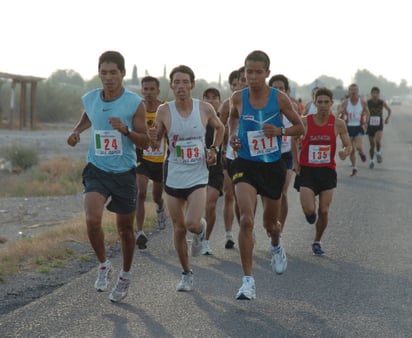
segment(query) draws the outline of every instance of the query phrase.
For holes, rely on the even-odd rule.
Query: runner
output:
[[[339,108],[338,116],[346,121],[347,125],[348,133],[352,143],[352,150],[350,156],[350,158],[352,169],[350,176],[355,176],[358,171],[356,164],[356,151],[357,151],[363,163],[367,160],[363,150],[363,135],[365,134],[366,124],[369,118],[369,111],[365,101],[359,96],[359,88],[357,84],[354,83],[349,86],[349,96],[342,103]]]
[[[255,281],[252,273],[254,240],[253,234],[255,211],[257,195],[261,195],[263,210],[263,224],[268,234],[271,238],[272,269],[279,274],[283,273],[287,266],[287,260],[285,252],[280,240],[281,227],[278,221],[281,194],[285,179],[286,169],[284,162],[280,160],[281,154],[281,136],[295,136],[303,133],[303,126],[299,114],[293,108],[290,100],[286,94],[268,86],[266,80],[270,73],[270,60],[267,54],[262,51],[253,51],[245,58],[245,71],[248,87],[233,93],[231,97],[231,105],[229,123],[229,132],[231,145],[237,153],[237,157],[233,162],[233,179],[240,215],[239,249],[243,271],[242,285],[235,298],[250,300],[256,298],[256,292]],[[285,129],[282,123],[281,110],[293,125]]]
[[[162,139],[160,144],[153,144],[147,149],[141,149],[137,148],[137,166],[136,171],[137,175],[136,179],[138,192],[137,199],[137,203],[136,222],[137,226],[136,239],[136,244],[139,249],[146,249],[148,239],[143,230],[145,215],[145,205],[149,180],[152,180],[152,198],[156,205],[156,227],[161,230],[165,228],[168,220],[164,206],[163,193],[164,188],[163,181],[163,164],[166,153],[166,140]],[[146,121],[148,128],[153,127],[156,119],[156,110],[162,102],[158,98],[160,91],[160,83],[158,79],[151,76],[145,76],[141,81],[141,90],[146,108]]]
[[[322,256],[324,252],[321,246],[321,238],[328,224],[329,209],[337,182],[336,165],[335,161],[336,143],[337,136],[340,136],[343,145],[343,149],[339,151],[339,156],[342,161],[350,154],[351,148],[351,144],[345,123],[342,119],[336,118],[332,112],[333,98],[332,92],[326,88],[319,88],[315,95],[315,102],[317,109],[317,113],[303,117],[303,123],[305,127],[305,133],[300,150],[296,145],[293,149],[294,165],[296,174],[294,187],[300,192],[300,202],[307,221],[311,224],[316,223],[316,229],[315,236],[312,246],[313,255]],[[316,214],[316,196],[319,196],[318,202],[319,206]]]
[[[222,143],[224,135],[224,128],[213,107],[208,103],[192,98],[192,91],[195,85],[195,75],[191,68],[184,65],[180,65],[171,70],[170,77],[170,85],[176,99],[159,106],[157,113],[155,127],[149,129],[151,140],[157,142],[167,135],[168,139],[168,155],[166,163],[165,188],[168,209],[173,223],[174,237],[174,245],[183,270],[181,280],[176,287],[176,291],[193,291],[193,273],[189,263],[188,250],[186,237],[187,231],[193,233],[192,248],[192,256],[197,256],[201,253],[202,243],[205,237],[206,227],[206,222],[203,217],[206,205],[206,187],[209,175],[207,165],[215,165],[217,158],[217,147]],[[206,154],[205,134],[207,124],[214,129],[214,141]]]
[[[87,164],[82,175],[85,188],[84,199],[84,205],[88,237],[99,261],[98,276],[95,282],[96,291],[104,291],[108,288],[110,275],[113,270],[111,262],[106,257],[102,218],[105,205],[109,211],[116,213],[117,229],[121,240],[123,267],[119,274],[116,284],[109,295],[109,299],[114,302],[118,302],[127,296],[130,280],[130,270],[134,254],[135,244],[133,225],[136,209],[136,197],[137,193],[135,173],[136,167],[136,146],[145,149],[149,144],[149,136],[145,121],[146,109],[140,96],[124,88],[123,81],[125,74],[124,58],[118,51],[107,51],[100,56],[98,64],[99,77],[104,89],[95,89],[85,94],[82,98],[85,110],[66,142],[73,147],[80,143],[80,133],[91,127],[91,141],[87,157]]]
[[[369,139],[370,147],[369,151],[370,157],[370,161],[369,168],[373,169],[375,165],[374,161],[375,149],[376,147],[376,153],[377,163],[382,163],[381,144],[383,133],[383,124],[388,124],[392,111],[388,104],[383,100],[379,98],[380,93],[380,89],[377,87],[372,87],[371,92],[371,98],[367,101],[367,105],[370,113],[370,117],[368,121],[367,134]],[[387,112],[387,116],[383,122],[383,109],[385,108]]]

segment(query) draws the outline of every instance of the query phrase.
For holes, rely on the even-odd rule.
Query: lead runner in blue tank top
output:
[[[245,71],[248,87],[232,94],[229,122],[230,143],[237,155],[233,163],[233,179],[240,215],[239,248],[243,272],[242,285],[236,295],[236,299],[241,299],[251,300],[256,298],[256,287],[252,272],[253,254],[253,230],[257,195],[261,195],[263,211],[263,224],[267,233],[271,238],[271,262],[272,268],[277,274],[281,274],[286,270],[287,260],[285,252],[280,240],[281,225],[278,221],[280,206],[280,198],[287,168],[281,159],[281,136],[298,136],[304,133],[303,125],[298,113],[293,107],[290,100],[286,94],[268,86],[266,80],[270,74],[270,59],[265,52],[257,50],[250,53],[245,60]],[[285,128],[282,121],[281,111],[291,123],[291,127]]]
[[[87,164],[82,173],[84,188],[84,205],[88,237],[99,262],[97,278],[94,285],[95,289],[100,292],[105,291],[109,288],[110,275],[113,270],[111,262],[107,258],[105,248],[104,234],[102,226],[102,217],[105,206],[109,211],[116,213],[116,220],[118,232],[122,243],[123,262],[116,282],[108,298],[113,302],[118,302],[127,296],[131,278],[130,271],[133,259],[135,244],[133,225],[135,216],[137,191],[135,170],[136,162],[136,146],[145,149],[149,144],[149,136],[145,121],[146,117],[146,108],[140,96],[124,88],[123,81],[125,74],[125,62],[123,57],[118,51],[107,51],[100,55],[98,65],[99,76],[103,88],[93,90],[82,96],[84,111],[67,140],[68,144],[73,147],[80,141],[80,134],[89,128],[92,136],[87,157]]]

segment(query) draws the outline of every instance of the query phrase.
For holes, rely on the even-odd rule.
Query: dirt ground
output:
[[[71,196],[43,197],[11,198],[0,198],[0,237],[8,241],[16,240],[23,236],[30,237],[75,217],[83,212],[82,193]],[[70,248],[82,254],[90,254],[91,259],[87,261],[73,259],[66,262],[65,267],[53,269],[50,273],[31,272],[13,276],[5,282],[0,282],[0,315],[11,311],[51,292],[79,275],[89,271],[96,266],[97,262],[90,246],[77,243],[67,243]],[[41,161],[53,158],[69,157],[77,159],[85,158],[88,146],[89,136],[87,131],[82,135],[81,142],[73,149],[66,144],[66,139],[70,131],[71,126],[50,126],[46,129],[37,131],[19,130],[0,130],[0,148],[16,143],[26,146],[36,147]],[[119,248],[110,248],[108,253],[109,257],[119,252]],[[3,172],[2,176],[11,174]]]

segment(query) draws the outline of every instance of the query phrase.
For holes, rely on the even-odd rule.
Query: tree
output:
[[[75,86],[82,87],[84,86],[84,81],[80,74],[73,70],[69,69],[64,69],[66,70],[58,70],[53,73],[52,74],[48,79],[48,81],[52,82],[61,83],[67,84]]]
[[[138,75],[137,72],[137,66],[135,65],[133,66],[132,77],[131,84],[137,86],[139,85]]]

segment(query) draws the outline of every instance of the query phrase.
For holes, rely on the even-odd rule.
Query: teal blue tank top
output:
[[[113,100],[104,100],[102,96],[102,89],[96,89],[85,94],[82,99],[85,111],[92,125],[91,130],[91,141],[86,160],[102,170],[112,173],[120,173],[128,171],[136,166],[136,156],[135,145],[128,137],[113,129],[109,122],[109,117],[120,117],[123,123],[133,130],[133,118],[142,100],[140,96],[124,88],[122,95]]]
[[[252,107],[249,101],[249,88],[242,89],[242,111],[240,115],[239,124],[238,137],[240,138],[241,146],[237,153],[237,156],[244,159],[259,162],[275,162],[279,160],[281,156],[281,137],[279,136],[268,138],[264,136],[262,128],[264,124],[271,124],[278,127],[283,126],[278,99],[278,90],[274,88],[270,88],[271,90],[267,104],[262,109],[256,109]]]

